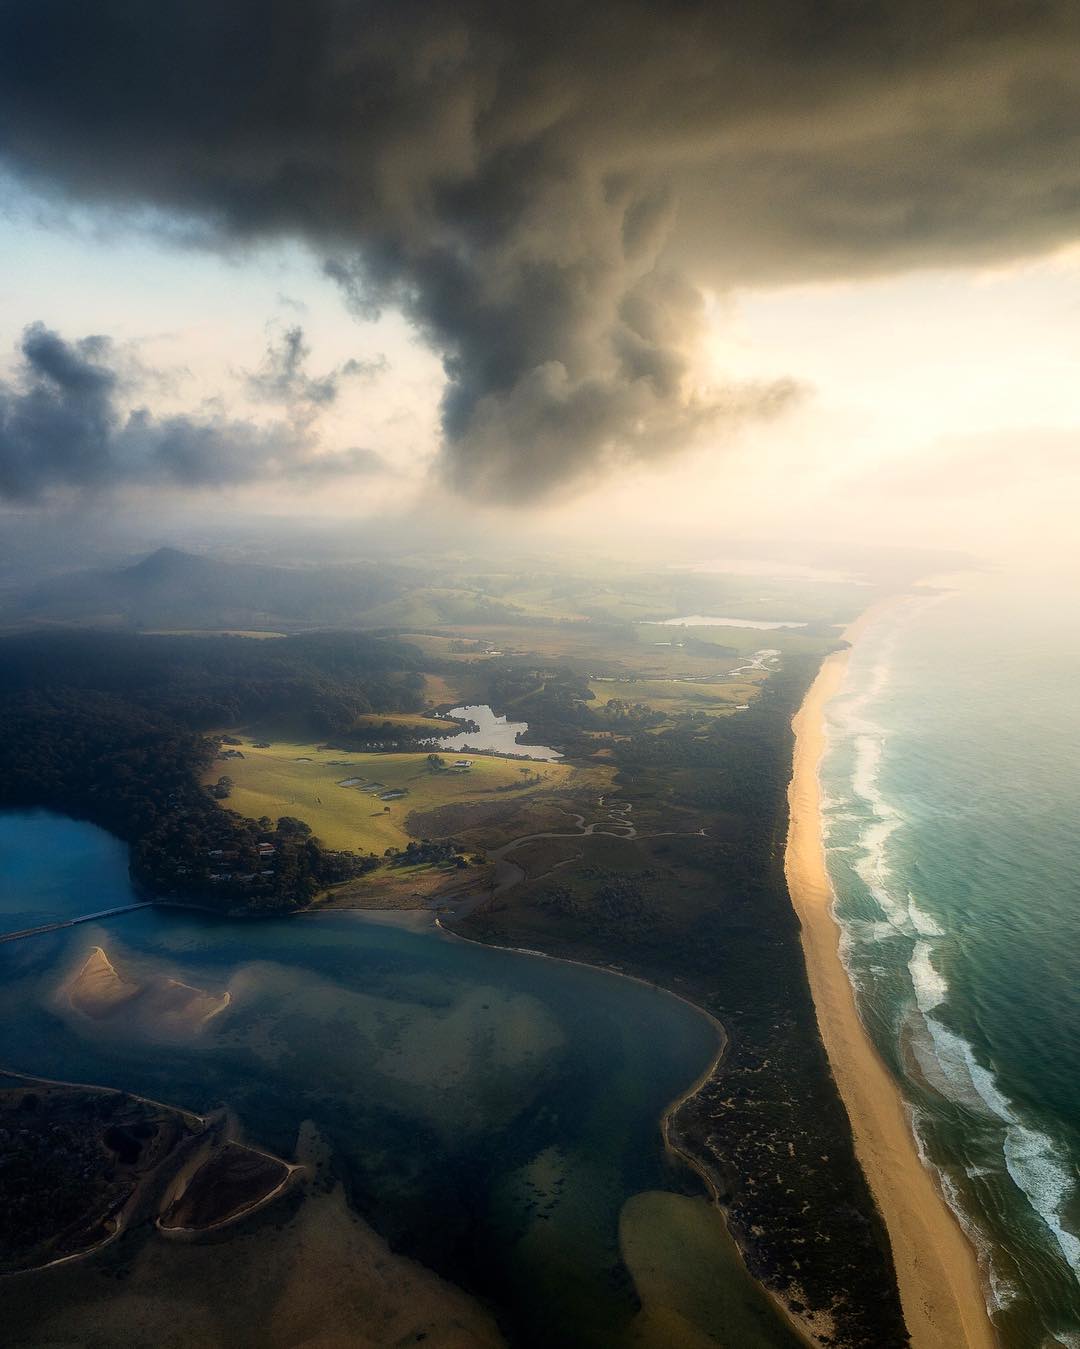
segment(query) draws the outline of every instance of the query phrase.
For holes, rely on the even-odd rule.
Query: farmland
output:
[[[208,776],[212,781],[225,772],[234,782],[228,806],[250,818],[291,816],[303,821],[330,847],[382,854],[389,847],[403,848],[411,838],[404,824],[411,811],[424,812],[441,806],[488,800],[518,800],[542,790],[548,792],[577,785],[578,771],[564,764],[529,762],[493,756],[468,756],[471,766],[467,772],[433,771],[425,753],[353,753],[302,742],[277,742],[262,750],[245,742],[242,747],[243,758],[215,762]],[[385,793],[404,793],[384,800]],[[459,756],[447,756],[449,765]]]

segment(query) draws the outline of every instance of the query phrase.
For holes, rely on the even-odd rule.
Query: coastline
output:
[[[790,820],[784,866],[789,892],[800,923],[807,973],[822,1039],[853,1130],[856,1153],[888,1231],[904,1315],[914,1349],[996,1349],[999,1343],[987,1310],[975,1251],[920,1158],[900,1088],[871,1042],[859,1015],[851,982],[840,955],[840,929],[832,914],[833,894],[826,867],[822,829],[819,766],[826,749],[826,708],[843,684],[850,650],[844,649],[826,658],[792,723],[795,738],[792,777],[788,793]],[[850,643],[885,607],[876,605],[847,629],[844,636]]]

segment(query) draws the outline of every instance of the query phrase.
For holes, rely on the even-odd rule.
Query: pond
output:
[[[509,720],[506,716],[495,714],[489,705],[467,705],[454,708],[448,713],[452,717],[470,720],[479,726],[479,732],[468,732],[437,740],[438,746],[448,752],[459,752],[468,748],[506,754],[526,755],[534,759],[552,761],[562,757],[558,750],[548,746],[518,743],[516,736],[528,730],[528,723]]]
[[[230,921],[194,911],[150,908],[0,945],[0,1065],[29,1074],[115,1086],[202,1112],[223,1103],[236,1113],[246,1139],[292,1158],[301,1125],[314,1123],[353,1206],[391,1245],[466,1289],[494,1311],[509,1343],[530,1346],[660,1346],[674,1315],[695,1329],[692,1343],[742,1349],[794,1343],[767,1299],[744,1272],[724,1227],[692,1173],[665,1153],[660,1115],[707,1067],[717,1051],[716,1027],[693,1007],[651,986],[585,967],[467,943],[433,927],[429,914],[379,917],[335,911],[284,919]],[[0,815],[0,926],[9,931],[54,914],[91,913],[132,900],[123,845],[91,825],[39,813]],[[98,945],[125,979],[175,978],[229,1002],[194,1034],[126,1016],[82,1016],[58,990]],[[35,1334],[14,1332],[19,1344],[39,1343],[36,1298],[61,1308],[67,1287],[81,1314],[117,1299],[122,1257],[103,1254],[66,1272],[24,1276],[0,1291],[0,1316],[26,1315]],[[205,1317],[214,1292],[184,1271],[194,1249],[145,1235],[137,1240],[156,1243],[157,1278],[181,1307]],[[240,1227],[213,1259],[258,1261],[259,1239]],[[87,1264],[109,1272],[88,1283]]]

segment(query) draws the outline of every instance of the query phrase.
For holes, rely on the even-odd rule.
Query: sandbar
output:
[[[126,1030],[149,1034],[195,1034],[230,1005],[231,993],[212,994],[165,975],[155,975],[141,983],[132,982],[120,975],[101,946],[93,946],[81,966],[63,983],[61,991],[71,1009],[94,1021],[121,1024]]]

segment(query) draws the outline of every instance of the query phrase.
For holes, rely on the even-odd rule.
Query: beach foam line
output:
[[[948,983],[945,977],[936,967],[932,958],[932,946],[927,940],[921,939],[916,942],[908,967],[918,1007],[922,1014],[927,1015],[946,1001],[949,991]]]
[[[946,932],[934,918],[921,907],[913,893],[908,891],[908,913],[913,927],[920,936],[927,937],[946,937]]]
[[[1039,1129],[1026,1126],[1014,1117],[1014,1122],[1008,1126],[1003,1147],[1007,1169],[1010,1176],[1052,1234],[1066,1263],[1080,1284],[1080,1238],[1063,1226],[1063,1210],[1075,1191],[1076,1183],[1050,1136]]]
[[[906,622],[895,624],[877,649],[866,686],[838,699],[839,712],[829,720],[854,752],[854,766],[849,780],[852,799],[868,810],[870,817],[857,839],[853,869],[894,932],[916,938],[907,967],[915,999],[928,1035],[927,1045],[915,1040],[912,1047],[927,1084],[944,1099],[1002,1124],[1003,1166],[1034,1214],[1042,1222],[1075,1278],[1080,1282],[1080,1237],[1064,1227],[1064,1212],[1075,1194],[1076,1186],[1064,1153],[1047,1133],[1023,1121],[999,1087],[994,1073],[978,1063],[973,1046],[932,1014],[948,1000],[949,984],[934,959],[935,941],[948,935],[934,917],[923,909],[910,889],[903,905],[894,892],[895,879],[889,861],[889,842],[905,822],[901,813],[883,794],[880,785],[889,733],[873,716],[874,703],[890,685],[889,659]],[[932,1167],[966,1233],[977,1244],[984,1273],[991,1284],[998,1277],[987,1245],[971,1215],[964,1213],[959,1194],[940,1168]],[[880,940],[884,934],[867,923],[840,922],[842,959],[856,990],[865,982],[854,958],[861,939],[872,936]]]
[[[870,1040],[859,1016],[853,986],[841,957],[841,929],[833,915],[834,897],[826,871],[818,772],[827,741],[825,708],[843,686],[846,651],[828,657],[794,720],[795,744],[793,775],[789,791],[790,821],[785,867],[792,900],[800,920],[808,976],[822,1038],[852,1126],[856,1152],[888,1229],[903,1309],[914,1349],[994,1349],[998,1341],[988,1311],[976,1251],[919,1155],[912,1123],[899,1087]],[[877,614],[872,610],[845,634],[850,641]],[[905,896],[903,921],[910,923]]]
[[[1080,1284],[1080,1237],[1064,1226],[1064,1213],[1077,1188],[1064,1151],[1047,1132],[1025,1121],[1002,1092],[992,1071],[979,1064],[971,1043],[922,1009],[932,1045],[932,1061],[926,1062],[916,1044],[913,1049],[929,1085],[943,1097],[1002,1126],[1001,1144],[1004,1167],[1034,1214],[1048,1230],[1059,1253]],[[959,1198],[955,1195],[954,1209],[960,1217]],[[965,1226],[969,1231],[974,1223],[965,1217]],[[989,1273],[993,1271],[993,1262],[987,1257]]]

